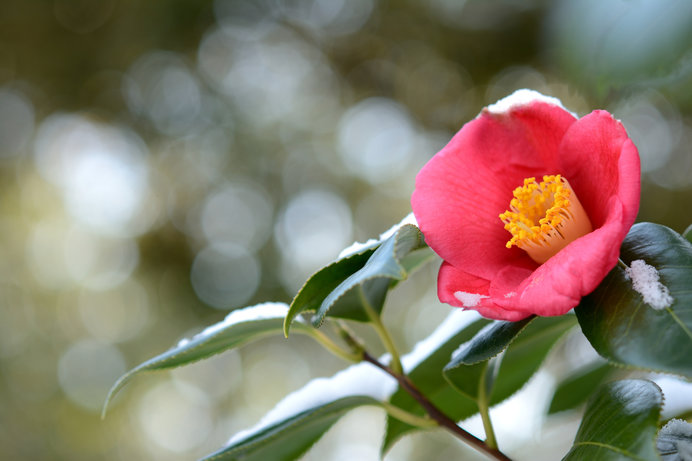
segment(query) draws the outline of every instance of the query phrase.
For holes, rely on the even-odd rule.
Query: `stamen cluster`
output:
[[[523,186],[517,187],[513,192],[514,197],[510,203],[510,209],[499,215],[504,224],[504,228],[512,234],[512,238],[505,245],[510,248],[514,245],[524,249],[527,246],[547,244],[547,237],[553,233],[560,234],[560,227],[564,220],[572,218],[569,208],[571,191],[566,180],[559,175],[545,175],[539,184],[534,177],[525,178]]]

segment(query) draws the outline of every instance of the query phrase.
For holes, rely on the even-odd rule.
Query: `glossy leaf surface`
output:
[[[599,389],[589,403],[572,447],[563,460],[570,461],[618,461],[627,459],[643,461],[654,461],[659,459],[654,446],[654,441],[663,399],[661,391],[654,383],[644,380],[624,380],[609,383]]]
[[[628,265],[635,260],[642,260],[657,269],[661,282],[667,287],[673,299],[672,306],[662,309],[654,309],[633,289],[632,282],[623,269],[617,265],[592,294],[584,298],[575,310],[583,332],[597,352],[606,359],[620,364],[657,371],[669,372],[692,377],[692,285],[692,244],[667,227],[650,223],[641,223],[634,226],[624,241],[621,250],[621,259]]]
[[[461,347],[444,369],[445,377],[456,389],[475,400],[479,394],[480,372],[482,363],[473,363],[477,358],[485,356],[489,358],[494,354],[501,361],[490,394],[490,404],[496,404],[512,395],[524,385],[540,367],[546,356],[561,337],[577,323],[573,315],[566,315],[558,317],[538,317],[525,321],[523,325],[503,325],[510,322],[496,322],[485,328],[468,343]],[[498,348],[498,344],[506,344],[503,355],[497,356],[504,351]],[[487,345],[486,354],[482,354],[480,345]],[[491,337],[493,333],[500,337],[494,342]],[[466,361],[472,365],[465,365]]]

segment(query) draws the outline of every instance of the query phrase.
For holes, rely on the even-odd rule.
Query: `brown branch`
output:
[[[363,360],[368,362],[384,371],[396,379],[401,387],[419,403],[430,417],[436,421],[442,426],[464,441],[478,450],[497,460],[504,461],[513,461],[497,449],[489,447],[485,442],[466,431],[460,427],[450,418],[439,409],[422,394],[408,377],[404,375],[397,374],[391,369],[377,360],[366,352],[363,352]]]

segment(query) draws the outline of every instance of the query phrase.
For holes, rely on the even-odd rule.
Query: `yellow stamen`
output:
[[[560,175],[543,176],[543,181],[537,183],[535,178],[526,178],[523,185],[513,191],[514,198],[510,202],[510,209],[499,215],[504,224],[504,228],[513,235],[506,245],[508,249],[514,245],[526,251],[533,260],[542,264],[571,242],[592,231],[591,223],[576,195],[567,180]]]

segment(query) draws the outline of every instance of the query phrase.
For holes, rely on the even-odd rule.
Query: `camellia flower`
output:
[[[438,275],[438,295],[441,301],[459,307],[473,309],[489,318],[516,321],[533,314],[544,316],[562,315],[578,304],[582,296],[590,294],[617,263],[620,245],[633,223],[638,212],[640,192],[640,168],[638,152],[621,123],[605,111],[598,110],[579,119],[563,107],[559,100],[528,90],[521,90],[484,109],[477,118],[463,126],[450,142],[428,162],[418,174],[412,200],[413,212],[429,246],[444,260]]]

